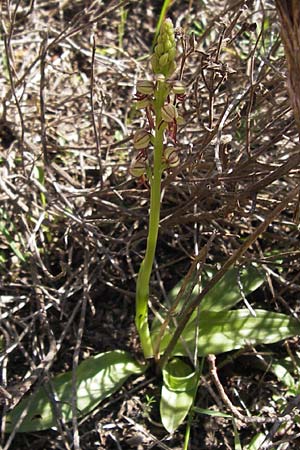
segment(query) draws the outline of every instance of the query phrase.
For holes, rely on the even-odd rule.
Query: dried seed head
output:
[[[156,74],[162,74],[168,77],[172,75],[176,68],[175,58],[176,54],[176,44],[173,24],[170,19],[166,19],[162,24],[155,48],[151,60],[153,72]]]
[[[178,113],[176,107],[172,104],[167,104],[162,107],[161,112],[162,118],[165,122],[170,123],[177,119],[178,115]]]
[[[168,167],[173,168],[178,166],[180,162],[180,159],[176,151],[175,147],[171,146],[169,147],[167,147],[164,151],[164,156],[166,163]]]
[[[136,132],[133,139],[133,145],[135,149],[139,150],[147,148],[150,143],[150,136],[149,132],[143,129],[141,129]]]

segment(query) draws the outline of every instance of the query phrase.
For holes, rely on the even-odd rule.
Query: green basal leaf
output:
[[[224,413],[219,411],[211,410],[206,408],[194,407],[193,410],[195,413],[202,414],[215,417],[219,417],[232,419],[232,414]]]
[[[78,366],[76,387],[77,395],[77,407],[78,417],[85,416],[90,412],[104,399],[112,394],[120,388],[130,375],[143,373],[147,367],[136,362],[128,353],[121,351],[110,351],[110,352],[98,354],[84,361]],[[50,402],[44,386],[41,386],[33,396],[25,398],[14,408],[7,418],[7,425],[6,432],[11,431],[26,407],[30,405],[24,421],[18,431],[22,432],[37,431],[46,429],[57,426],[56,419],[57,415],[54,410],[54,405]],[[61,407],[62,418],[65,423],[72,419],[72,371],[56,376],[52,381],[55,393],[56,407]]]
[[[239,302],[243,298],[239,284],[238,279],[240,279],[240,283],[242,287],[244,295],[247,296],[261,286],[265,280],[265,274],[252,264],[240,270],[236,266],[229,269],[218,283],[211,289],[203,299],[200,305],[200,310],[219,311],[225,310],[230,308]],[[197,283],[189,299],[184,292],[177,311],[180,311],[182,305],[193,300],[198,295],[208,282],[215,274],[217,270],[210,267],[206,266],[201,277],[201,285]],[[183,279],[169,292],[169,297],[171,304],[174,302],[178,294],[183,283]],[[188,283],[185,291],[186,293],[192,283]]]
[[[199,316],[199,320],[198,325],[195,319],[191,320],[184,330],[182,336],[192,353],[195,347],[195,331],[197,326],[199,338],[197,343],[199,356],[204,356],[211,353],[218,354],[240,348],[248,344],[254,345],[274,343],[300,333],[300,325],[297,320],[284,314],[277,313],[263,310],[255,310],[256,317],[253,317],[247,309],[242,309],[238,310],[217,312],[211,311],[202,311]],[[175,329],[170,327],[161,342],[160,352],[164,351],[168,344]],[[175,355],[185,355],[184,347],[181,342],[178,342],[173,353]],[[159,331],[159,325],[153,331],[153,340]]]
[[[232,419],[232,420],[234,435],[234,450],[243,450],[242,447],[241,442],[239,436],[238,429],[236,423],[236,421],[233,416]]]
[[[161,395],[160,410],[162,423],[168,432],[173,433],[184,420],[192,406],[198,383],[198,374],[179,358],[174,358],[168,363],[163,371],[163,383]]]
[[[280,381],[287,387],[292,390],[296,390],[296,384],[294,378],[291,374],[289,370],[290,368],[286,363],[286,361],[282,360],[283,361],[274,362],[271,367],[271,371],[275,374],[279,381]]]
[[[260,432],[254,436],[250,442],[246,447],[245,450],[260,450],[261,446],[265,440],[266,439],[266,435],[264,433]],[[274,448],[269,449],[272,450],[274,450]]]
[[[254,265],[250,265],[239,271],[239,269],[235,267],[230,268],[221,279],[208,293],[203,299],[200,305],[200,311],[222,311],[230,308],[239,302],[242,298],[241,289],[238,282],[239,277],[244,296],[246,296],[253,292],[261,286],[265,280],[265,274],[257,269]],[[210,278],[215,274],[212,272]]]
[[[270,362],[270,370],[274,373],[278,380],[284,384],[288,389],[286,393],[288,395],[298,395],[300,392],[299,371],[300,363],[299,353],[297,352],[293,356],[293,360],[290,356],[279,360],[273,359]]]

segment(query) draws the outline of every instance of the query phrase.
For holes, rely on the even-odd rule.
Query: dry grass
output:
[[[81,1],[37,2],[2,2],[0,81],[1,91],[0,144],[0,198],[1,328],[3,348],[1,356],[1,380],[4,409],[16,403],[47,374],[76,367],[78,360],[98,352],[116,348],[128,349],[134,353],[139,351],[133,323],[135,279],[145,245],[149,190],[127,174],[132,151],[131,134],[145,121],[135,109],[133,99],[137,79],[145,75],[149,61],[142,56],[149,54],[159,11],[152,2],[124,1],[93,2]],[[154,303],[185,274],[193,257],[215,231],[216,236],[210,248],[208,262],[214,264],[224,261],[298,183],[300,158],[297,129],[286,87],[286,66],[274,3],[268,0],[219,2],[174,1],[169,14],[181,31],[177,44],[184,58],[183,80],[188,87],[183,116],[186,122],[178,136],[181,166],[164,178],[163,204],[156,271],[153,281]],[[244,260],[260,261],[267,273],[267,283],[253,302],[261,308],[266,304],[275,310],[295,315],[299,313],[299,199],[295,198],[248,252]],[[128,437],[138,435],[144,448],[182,448],[181,432],[164,444],[156,441],[167,436],[145,417],[144,385],[137,392],[106,404],[79,427],[82,449],[138,448]],[[222,380],[230,395],[238,395],[249,410],[278,415],[271,396],[274,391],[284,397],[281,385],[267,373],[260,383],[255,377],[262,374],[253,364],[246,375],[237,354],[236,359],[222,369]],[[232,425],[224,420],[209,418],[195,424],[191,440],[192,449],[233,449]],[[11,449],[50,449],[72,448],[73,431],[70,425],[63,433],[50,432],[28,437],[24,435],[12,439]],[[285,439],[289,446],[276,448],[297,448],[298,425],[288,424],[288,431],[270,437],[276,441]],[[199,402],[208,405],[218,404],[209,383],[199,394]],[[277,356],[296,353],[297,340],[272,349]],[[240,429],[245,443],[254,433],[251,427]],[[122,37],[122,9],[127,11]],[[7,436],[2,435],[2,447],[8,449]],[[257,353],[253,348],[247,352],[250,361]],[[264,423],[256,431],[270,429]]]

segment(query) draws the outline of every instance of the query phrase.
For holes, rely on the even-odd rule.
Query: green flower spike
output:
[[[152,58],[152,68],[155,76],[153,84],[145,79],[137,83],[137,108],[141,107],[141,102],[146,102],[145,108],[151,133],[146,130],[141,130],[134,135],[134,148],[142,152],[150,143],[151,157],[150,162],[145,163],[143,153],[138,154],[139,161],[134,162],[131,168],[131,174],[138,176],[146,174],[150,189],[150,208],[146,251],[138,274],[136,286],[136,312],[135,321],[145,358],[152,358],[154,354],[151,335],[148,320],[148,304],[150,293],[150,283],[158,236],[161,204],[161,181],[163,170],[174,167],[179,163],[179,158],[174,149],[164,151],[167,135],[176,141],[176,130],[178,113],[175,105],[170,103],[169,95],[172,85],[168,80],[175,70],[176,47],[173,24],[170,19],[166,19],[161,27]],[[178,91],[183,92],[182,85]]]
[[[175,39],[174,28],[171,19],[166,19],[163,23],[161,27],[157,42],[154,49],[154,53],[151,60],[153,72],[156,74],[162,74],[169,78],[173,74],[176,68],[175,58],[176,54],[176,44]]]

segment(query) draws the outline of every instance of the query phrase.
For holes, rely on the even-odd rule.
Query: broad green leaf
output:
[[[76,387],[77,395],[77,405],[78,417],[85,416],[91,411],[104,399],[117,391],[130,375],[143,373],[147,367],[139,364],[127,353],[122,351],[110,351],[110,352],[98,354],[84,361],[78,366]],[[49,400],[45,389],[42,385],[34,395],[23,400],[14,408],[7,418],[7,427],[6,431],[9,432],[14,426],[21,414],[30,402],[29,408],[25,419],[19,429],[20,432],[38,431],[57,426],[55,411],[52,404]],[[53,380],[53,384],[57,403],[61,408],[63,422],[69,422],[72,418],[72,371],[55,376]]]
[[[243,290],[243,294],[246,296],[262,285],[265,279],[264,273],[251,264],[241,270],[235,267],[230,268],[221,279],[206,295],[202,300],[200,304],[200,311],[220,311],[227,310],[238,303],[242,299],[241,286]],[[216,269],[206,266],[201,277],[201,287],[196,284],[190,296],[188,293],[192,288],[195,283],[189,282],[182,296],[176,309],[178,315],[183,308],[184,310],[184,305],[194,300],[201,290],[216,273]],[[182,279],[169,293],[169,299],[172,306],[184,282]],[[155,317],[152,324],[152,331],[157,332],[157,328],[161,326],[161,323],[157,317]],[[160,311],[159,313],[163,320],[166,316],[165,311]],[[190,321],[196,318],[198,312],[196,310],[192,315]],[[238,277],[241,281],[239,286]]]
[[[287,360],[281,360],[283,361],[278,361],[273,363],[271,366],[271,371],[275,374],[279,381],[280,381],[287,387],[292,390],[295,390],[296,386],[296,384],[294,378],[291,374],[289,370],[291,365],[291,360],[289,361],[289,365]]]
[[[183,421],[191,408],[196,391],[197,390],[198,374],[191,369],[192,368],[178,358],[174,358],[168,363],[163,371],[163,383],[161,395],[160,410],[162,423],[168,432],[173,433]]]
[[[203,299],[200,305],[200,311],[222,311],[230,308],[239,302],[242,298],[241,287],[245,296],[246,296],[260,287],[265,280],[265,276],[263,272],[258,270],[254,265],[250,265],[239,271],[239,269],[235,267],[230,268],[221,279],[208,293]],[[238,276],[240,279],[240,287],[238,281]]]
[[[282,382],[288,389],[286,393],[288,395],[298,395],[300,392],[299,371],[300,361],[298,351],[293,356],[293,360],[290,356],[279,360],[271,360],[270,370],[273,372],[280,382]]]
[[[219,417],[232,419],[232,414],[224,413],[219,411],[211,410],[206,408],[194,407],[193,410],[195,413],[202,414],[215,417]]]
[[[248,445],[245,450],[260,450],[261,446],[265,440],[266,439],[266,435],[264,433],[260,432],[254,436]],[[274,450],[273,448],[269,450]]]
[[[197,343],[199,356],[204,356],[211,353],[218,354],[240,348],[248,344],[254,345],[261,344],[269,344],[300,334],[300,326],[297,320],[284,314],[277,313],[263,310],[255,310],[256,317],[253,317],[247,309],[242,309],[238,310],[217,312],[211,311],[202,311],[199,316],[198,331],[199,338]],[[195,347],[195,340],[196,318],[188,323],[182,334],[182,336],[192,352]],[[166,333],[161,342],[160,352],[164,351],[168,344],[175,329],[171,327]],[[185,355],[184,347],[181,342],[178,342],[173,353],[175,355]],[[159,325],[153,331],[153,339],[159,330]]]
[[[263,272],[259,270],[253,265],[249,265],[241,270],[236,267],[233,267],[229,269],[218,283],[209,291],[203,299],[200,305],[200,310],[219,311],[228,309],[235,305],[243,298],[238,281],[238,277],[240,278],[240,282],[244,295],[246,296],[262,285],[265,280],[265,276]],[[185,293],[183,294],[178,311],[186,301],[191,302],[201,291],[201,290],[214,275],[217,271],[206,265],[201,277],[201,285],[196,284],[189,299],[187,299]],[[175,300],[183,283],[182,279],[169,293],[169,298],[172,304]],[[187,290],[191,283],[188,283]]]

